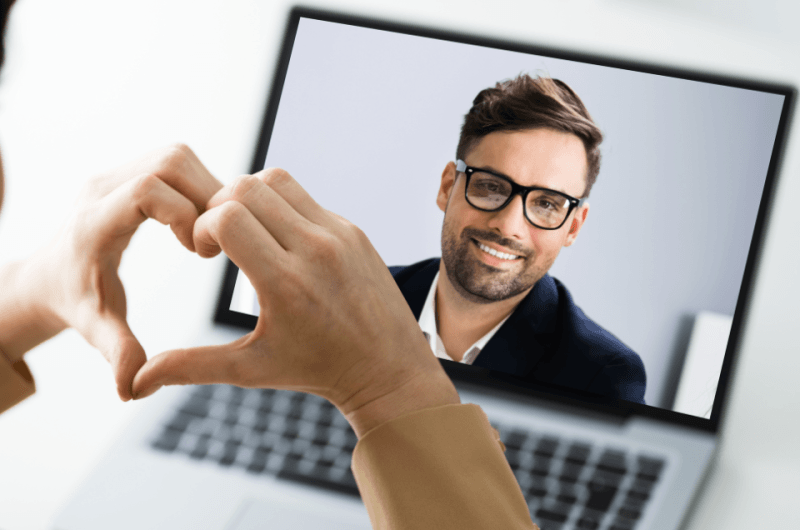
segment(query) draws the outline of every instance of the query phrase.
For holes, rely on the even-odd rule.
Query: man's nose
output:
[[[493,213],[488,225],[490,228],[498,230],[502,236],[511,239],[523,239],[524,235],[528,229],[528,223],[524,216],[524,207],[521,195],[517,195],[505,207],[498,211]]]

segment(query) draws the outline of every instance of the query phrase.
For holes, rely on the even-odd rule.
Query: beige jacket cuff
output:
[[[32,375],[25,362],[20,360],[12,364],[2,352],[0,352],[0,413],[8,409],[31,395],[35,392],[35,385]]]
[[[358,443],[353,454],[352,469],[374,529],[478,529],[493,528],[538,530],[533,523],[521,490],[503,454],[504,448],[497,432],[490,424],[485,414],[477,405],[461,404],[430,408],[399,417],[368,432]]]

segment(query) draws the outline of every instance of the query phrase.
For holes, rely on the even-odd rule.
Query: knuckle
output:
[[[190,147],[184,143],[180,142],[176,142],[167,147],[169,151],[173,156],[183,158],[187,158],[194,155],[194,154]]]
[[[349,238],[359,243],[369,242],[368,238],[364,231],[359,227],[351,222],[346,220],[343,221],[344,229]]]
[[[287,171],[281,168],[268,168],[260,172],[262,181],[269,186],[275,188],[279,188],[291,182],[293,179]]]
[[[336,215],[335,220],[337,223],[337,233],[341,233],[341,237],[345,242],[348,247],[358,248],[362,248],[366,246],[371,246],[371,242],[365,232],[358,226],[343,217]]]
[[[152,173],[150,174],[145,174],[137,178],[133,187],[133,198],[136,200],[140,200],[149,196],[161,183],[159,177]]]
[[[216,220],[216,234],[223,235],[237,229],[241,224],[246,212],[246,207],[237,201],[227,201],[218,207],[218,212]]]
[[[85,189],[88,191],[93,192],[102,188],[105,183],[107,177],[104,175],[97,175],[88,179],[86,183]]]
[[[185,144],[181,143],[174,143],[165,148],[163,153],[160,158],[160,164],[163,170],[170,170],[179,171],[184,168],[189,161],[194,155],[193,151]]]
[[[81,195],[80,196],[83,201],[89,202],[100,199],[109,188],[109,176],[101,173],[100,175],[96,175],[87,179],[81,191]]]
[[[326,231],[318,230],[309,235],[308,244],[312,251],[315,257],[319,260],[329,264],[333,264],[339,261],[342,251],[339,239]]]
[[[231,196],[236,200],[244,199],[248,194],[258,186],[261,185],[261,181],[254,175],[243,175],[236,178],[233,182]]]

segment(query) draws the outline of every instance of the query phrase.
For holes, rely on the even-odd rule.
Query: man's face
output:
[[[456,172],[454,163],[450,161],[443,173],[436,204],[445,212],[442,234],[442,258],[450,283],[464,298],[477,303],[490,303],[526,294],[551,267],[562,247],[572,245],[588,213],[588,203],[572,212],[562,227],[556,230],[544,230],[531,225],[524,216],[522,198],[516,195],[504,209],[487,213],[472,207],[465,199],[466,175]],[[562,192],[579,199],[585,190],[587,166],[585,148],[578,136],[549,129],[535,129],[522,131],[492,133],[486,136],[466,156],[466,165],[497,172],[524,186],[538,186]],[[490,251],[500,252],[500,256],[494,255]]]

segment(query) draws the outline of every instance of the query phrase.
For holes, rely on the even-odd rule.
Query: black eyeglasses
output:
[[[523,201],[525,218],[535,227],[547,230],[556,230],[562,226],[572,211],[583,204],[586,199],[577,199],[561,192],[541,187],[528,187],[517,184],[508,178],[488,170],[467,166],[463,160],[456,160],[456,170],[466,175],[465,197],[468,203],[476,209],[489,212],[498,211],[508,205],[514,196],[520,195]]]

